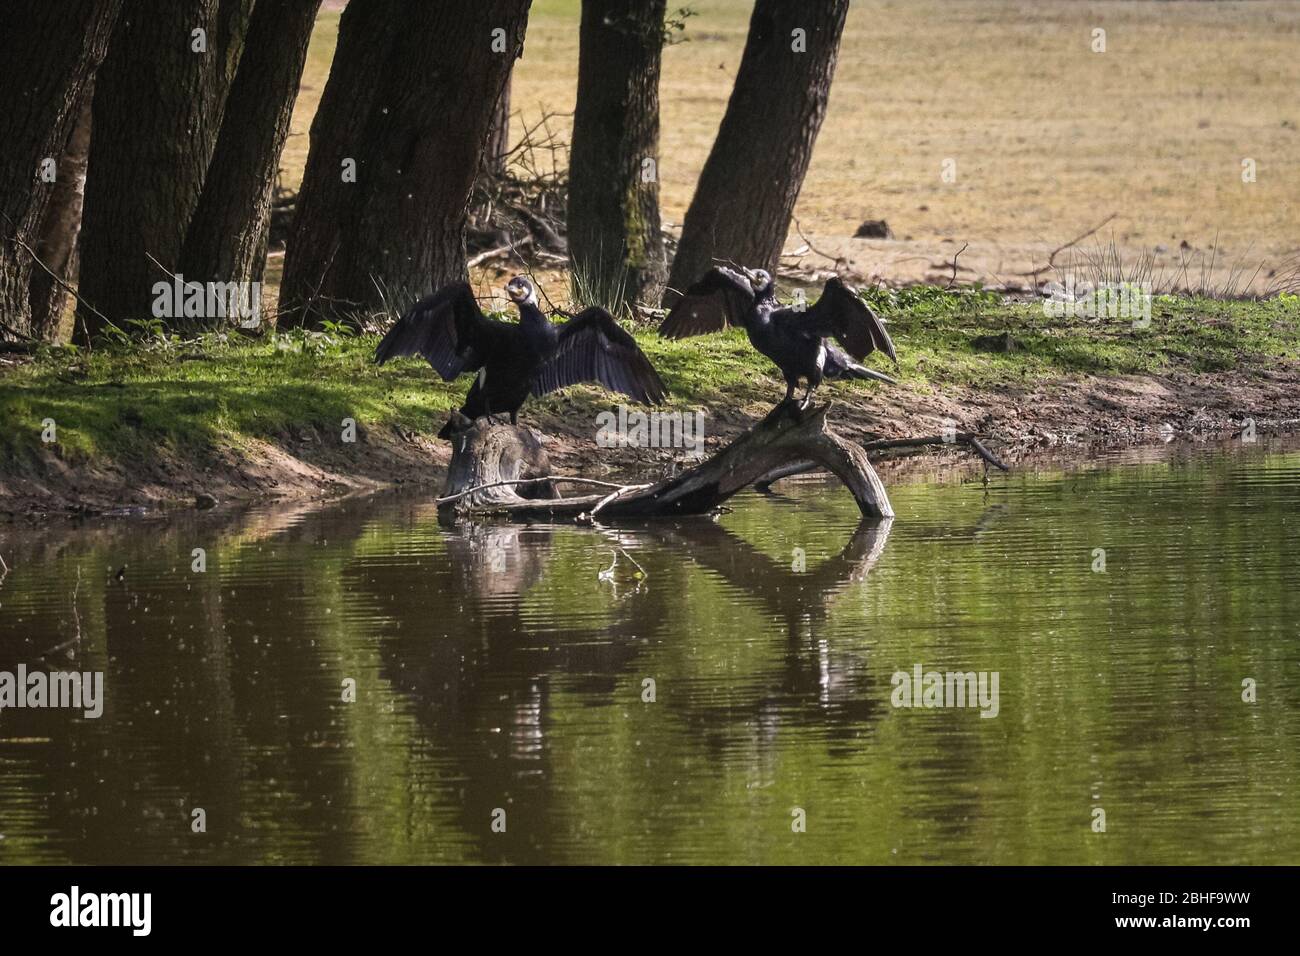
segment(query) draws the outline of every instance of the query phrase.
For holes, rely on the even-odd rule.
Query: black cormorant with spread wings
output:
[[[538,306],[536,290],[528,278],[516,275],[505,288],[519,309],[519,323],[502,321],[483,314],[467,282],[449,285],[418,302],[390,329],[378,346],[374,358],[380,365],[394,357],[421,355],[447,382],[464,373],[478,373],[460,411],[470,419],[508,413],[512,424],[528,395],[540,396],[577,383],[592,382],[646,404],[660,404],[667,393],[657,373],[630,334],[621,328],[610,313],[599,307],[590,307],[561,324],[552,323]],[[438,435],[443,438],[451,437],[451,422]]]
[[[859,364],[870,353],[879,349],[897,364],[894,346],[881,320],[856,293],[837,278],[827,280],[820,300],[803,310],[778,305],[773,279],[767,271],[715,267],[689,288],[669,312],[658,332],[673,339],[719,331],[730,325],[743,325],[753,346],[779,367],[787,385],[785,401],[791,401],[800,378],[807,380],[807,392],[800,407],[807,407],[814,389],[826,378],[874,379],[892,383],[896,380]],[[837,339],[843,350],[827,339]]]

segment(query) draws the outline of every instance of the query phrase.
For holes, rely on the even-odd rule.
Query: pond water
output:
[[[8,707],[0,712],[0,862],[409,863],[1300,863],[1300,588],[1300,453],[1262,447],[1231,455],[1178,451],[1162,462],[1099,462],[1067,471],[1024,471],[981,482],[895,484],[893,523],[861,526],[848,493],[824,482],[786,482],[776,496],[744,495],[723,516],[610,529],[548,526],[440,528],[431,502],[384,496],[325,508],[266,508],[232,520],[211,513],[70,527],[0,528],[0,670],[103,672],[102,712]],[[922,672],[997,675],[996,706],[895,707],[918,664]]]

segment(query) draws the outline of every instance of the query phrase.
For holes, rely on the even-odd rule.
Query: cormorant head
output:
[[[510,298],[518,305],[528,304],[537,305],[537,294],[534,286],[530,279],[520,274],[511,279],[505,288]]]
[[[755,270],[743,269],[744,274],[749,281],[753,290],[757,294],[761,294],[770,289],[773,281],[771,276],[766,270],[760,269]]]

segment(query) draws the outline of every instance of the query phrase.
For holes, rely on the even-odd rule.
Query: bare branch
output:
[[[649,485],[625,485],[586,478],[566,476],[546,476],[534,478],[497,481],[475,486],[456,493],[436,499],[436,504],[441,505],[448,504],[480,491],[497,487],[516,486],[547,482],[580,484],[596,487],[617,489],[617,493],[649,487]]]

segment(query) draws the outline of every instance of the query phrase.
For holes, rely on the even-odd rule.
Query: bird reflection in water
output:
[[[393,605],[394,621],[381,638],[384,677],[411,700],[426,739],[462,783],[466,830],[481,833],[484,810],[509,801],[512,825],[540,840],[553,796],[550,733],[556,732],[553,696],[559,689],[593,707],[638,701],[643,658],[651,648],[710,639],[672,627],[673,605],[702,571],[743,594],[738,600],[783,625],[784,649],[779,665],[721,697],[676,691],[663,719],[676,723],[712,753],[748,737],[758,752],[758,767],[768,764],[782,725],[816,723],[828,738],[844,747],[868,733],[886,696],[872,686],[863,651],[837,648],[823,627],[842,593],[864,581],[885,550],[891,522],[861,523],[838,553],[802,573],[768,557],[742,537],[710,520],[692,520],[616,529],[476,524],[459,527],[445,536],[445,559],[425,573],[418,592]],[[517,861],[543,855],[540,846],[508,847],[485,836],[484,853]],[[590,565],[590,600],[577,600],[571,575],[575,561]],[[585,732],[569,701],[563,726],[566,735]],[[558,596],[558,605],[538,607],[543,595]],[[574,543],[590,536],[591,546],[575,552]],[[758,772],[762,783],[770,782],[771,768]],[[754,640],[771,640],[764,629]]]

